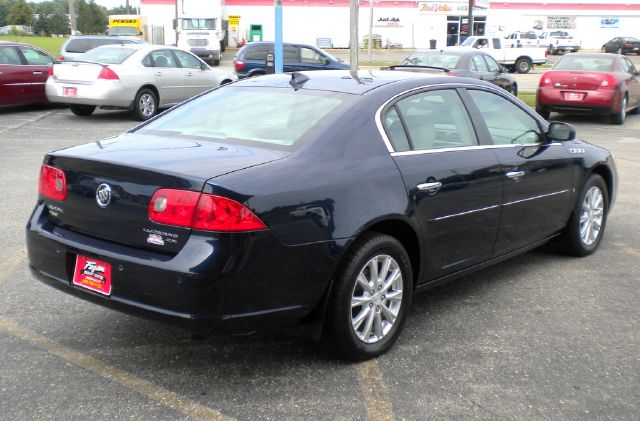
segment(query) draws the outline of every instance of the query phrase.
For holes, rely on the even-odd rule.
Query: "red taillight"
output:
[[[57,59],[63,61],[64,60],[64,56],[63,55],[59,55]]]
[[[234,63],[235,69],[236,71],[240,71],[244,68],[245,64],[242,60],[236,60]]]
[[[41,168],[39,182],[39,193],[43,196],[58,201],[65,201],[67,192],[65,175],[62,170],[46,165],[42,165]]]
[[[48,75],[49,77],[53,77],[54,75],[53,65],[50,65],[48,69]]]
[[[615,76],[608,74],[606,74],[602,80],[598,88],[599,89],[615,89],[618,81],[617,80]]]
[[[97,79],[110,80],[119,80],[119,78],[117,74],[111,69],[107,67],[103,67],[98,76]]]
[[[634,45],[630,43],[625,43],[624,46],[627,47],[631,47]]]
[[[160,189],[154,193],[148,208],[149,217],[152,221],[164,224],[191,228],[199,230],[229,232],[253,231],[266,229],[264,223],[245,206],[233,200],[219,196],[183,190],[169,189]]]
[[[552,86],[553,83],[549,74],[548,73],[544,73],[541,78],[539,84],[540,87]]]

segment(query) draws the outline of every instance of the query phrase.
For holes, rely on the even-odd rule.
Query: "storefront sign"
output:
[[[400,18],[398,17],[379,17],[375,24],[376,27],[403,27],[400,23]]]
[[[427,0],[418,2],[418,14],[446,14],[463,15],[468,14],[468,0],[460,1],[433,1]],[[486,12],[484,8],[474,7],[473,10],[476,11]]]
[[[547,29],[576,29],[576,16],[547,16]]]
[[[619,28],[619,18],[602,18],[600,22],[600,27],[603,28]]]

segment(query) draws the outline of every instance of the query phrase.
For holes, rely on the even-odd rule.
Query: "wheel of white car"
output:
[[[325,340],[340,357],[352,360],[364,360],[380,355],[389,349],[398,337],[405,321],[411,302],[413,288],[411,264],[406,251],[398,240],[388,235],[377,233],[369,233],[361,238],[345,258],[335,277],[326,314]]]
[[[135,118],[141,121],[145,121],[154,116],[157,112],[158,101],[155,93],[150,89],[146,88],[142,88],[137,93],[134,101],[133,114]]]
[[[524,74],[529,72],[532,68],[532,62],[527,58],[520,58],[515,62],[515,67],[518,73],[520,73]]]

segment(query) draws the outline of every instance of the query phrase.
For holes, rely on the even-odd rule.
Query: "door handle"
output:
[[[193,76],[193,73],[190,72],[185,74],[187,75],[185,76],[189,77]]]
[[[525,172],[523,171],[510,171],[505,174],[508,178],[509,178],[517,182],[518,181],[520,181],[525,174]]]
[[[425,191],[431,194],[435,194],[442,187],[442,183],[437,181],[433,182],[431,182],[423,183],[419,184],[416,186],[419,191]]]
[[[161,76],[164,74],[161,72],[155,72],[155,74],[154,72],[155,76]]]
[[[33,71],[33,73],[31,74],[36,75],[40,75],[44,73],[45,72],[39,71]]]

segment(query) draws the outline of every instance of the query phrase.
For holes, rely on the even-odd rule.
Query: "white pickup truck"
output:
[[[470,36],[460,46],[448,48],[461,49],[478,48],[494,57],[498,62],[512,72],[527,73],[532,69],[534,64],[540,65],[546,63],[546,49],[536,47],[522,48],[509,48],[505,46],[505,39],[498,37],[476,36]]]
[[[555,30],[553,31],[545,32],[540,36],[541,44],[547,47],[549,54],[556,54],[561,51],[566,52],[576,52],[581,49],[581,45],[580,41],[576,39],[567,31]]]

